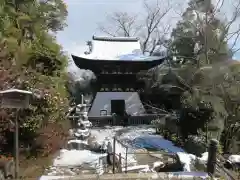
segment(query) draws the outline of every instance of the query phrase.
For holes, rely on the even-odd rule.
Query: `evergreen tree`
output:
[[[63,53],[60,45],[57,44],[55,38],[52,33],[62,29],[65,25],[65,21],[67,14],[66,6],[62,0],[50,0],[46,1],[40,0],[37,1],[33,0],[1,0],[0,5],[0,90],[4,90],[10,88],[18,88],[33,91],[36,95],[28,110],[21,111],[20,116],[20,137],[21,147],[30,146],[32,150],[39,148],[44,150],[45,156],[58,148],[56,144],[61,143],[62,129],[55,130],[59,121],[62,123],[65,118],[65,110],[68,104],[68,95],[65,88],[66,80],[65,70],[67,63],[67,58]],[[9,126],[9,121],[13,118],[14,112],[9,110],[1,110],[0,114],[1,124],[1,146],[2,150],[12,150],[13,142],[11,138],[12,134],[11,128]],[[51,131],[41,132],[42,129],[50,127]],[[51,142],[53,138],[61,138],[56,139]],[[5,136],[9,133],[11,136]],[[54,126],[49,125],[54,124]]]
[[[188,3],[188,7],[182,16],[182,20],[179,21],[175,29],[173,29],[172,35],[172,39],[171,52],[173,56],[176,56],[178,61],[182,60],[184,64],[187,61],[196,64],[200,62],[200,64],[204,64],[218,62],[224,60],[228,58],[230,54],[227,44],[225,40],[226,30],[225,25],[216,15],[216,7],[212,4],[211,0],[192,0]],[[209,62],[206,62],[205,53],[206,48],[207,50]]]

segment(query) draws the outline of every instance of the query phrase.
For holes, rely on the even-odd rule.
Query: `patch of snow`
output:
[[[222,32],[218,27],[215,31],[217,37],[220,38],[222,34]]]
[[[240,163],[240,155],[230,155],[228,159],[231,163]]]
[[[87,129],[77,129],[76,132],[80,134],[82,133],[86,133],[89,132],[89,129],[85,128]]]
[[[134,166],[130,166],[126,168],[124,167],[122,167],[122,170],[123,172],[127,170],[127,171],[140,170],[146,170],[144,171],[149,170],[150,170],[149,165],[136,165]]]
[[[73,139],[71,140],[70,141],[69,139],[68,144],[75,143],[84,144],[88,145],[88,144],[87,140],[83,140]]]
[[[80,120],[80,122],[78,124],[79,127],[82,123],[86,128],[88,128],[92,127],[92,123],[90,121],[86,120]]]
[[[153,168],[154,168],[158,167],[162,165],[164,165],[164,163],[160,161],[156,161],[155,163],[154,161]]]
[[[50,176],[46,175],[48,176],[42,176],[38,179],[41,180],[57,180],[67,178],[71,178],[71,176]]]
[[[177,154],[181,162],[184,166],[184,171],[191,172],[191,168],[190,164],[191,166],[192,161],[196,159],[196,156],[192,155],[193,154],[189,154],[182,152],[178,152]]]
[[[201,154],[203,155],[199,158],[198,158],[201,163],[206,164],[208,159],[208,152],[205,152]]]
[[[100,157],[106,156],[106,154],[97,154],[92,152],[88,150],[68,150],[62,149],[60,152],[60,153],[59,157],[56,158],[53,163],[54,166],[68,166],[72,167],[75,166],[79,166],[85,163],[89,164],[91,167],[95,167],[98,162]]]

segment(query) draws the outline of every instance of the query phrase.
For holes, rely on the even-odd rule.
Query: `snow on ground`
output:
[[[96,168],[100,167],[99,162],[99,158],[106,156],[106,154],[102,154],[93,152],[88,150],[73,150],[61,149],[60,152],[59,156],[53,160],[53,165],[50,169],[50,171],[48,175],[54,178],[55,176],[53,175],[58,175],[62,172],[61,168],[64,167],[68,167],[70,168],[78,166],[79,167],[86,164],[90,167],[99,170]],[[122,128],[124,127],[106,127],[104,128],[95,128],[91,129],[91,136],[95,136],[95,141],[99,143],[100,144],[110,142],[113,144],[113,139],[117,132],[124,129]],[[121,140],[121,138],[125,139],[127,138],[131,140],[143,134],[149,133],[153,131],[153,129],[150,130],[145,127],[140,128],[138,127],[131,127],[127,133],[119,137]],[[117,154],[121,153],[122,157],[126,157],[126,148],[121,144],[117,141],[116,142],[116,152]],[[127,161],[128,165],[136,165],[136,161],[133,154],[128,154]],[[68,142],[84,143],[84,144],[88,143],[86,141],[76,140],[71,140]],[[68,174],[70,174],[74,175],[74,172],[68,172]],[[125,160],[123,158],[122,162],[125,164]]]
[[[86,164],[90,167],[94,169],[98,172],[101,166],[99,159],[100,158],[107,155],[93,152],[88,150],[72,150],[62,149],[58,157],[53,160],[53,166],[49,168],[51,172],[48,172],[48,176],[42,176],[39,180],[49,180],[60,177],[56,175],[66,175],[63,172],[62,167],[67,167],[72,172],[67,172],[67,175],[72,176],[76,174],[71,168],[75,167],[79,167]],[[131,127],[115,127],[95,128],[91,129],[91,136],[95,136],[95,140],[100,144],[110,142],[113,144],[113,139],[116,134],[118,136],[118,140],[128,142],[128,144],[134,140],[154,133],[155,131],[154,129],[147,126],[133,126]],[[196,158],[192,155],[188,154],[183,151],[177,151],[178,154],[182,163],[183,163],[186,171],[191,171],[190,166],[192,160]],[[116,142],[116,153],[121,153],[122,157],[125,157],[126,153],[126,146],[124,146],[117,141]],[[137,165],[136,160],[133,154],[128,154],[127,161],[128,165],[133,167]],[[166,143],[162,144],[159,145],[165,146],[172,143]],[[86,143],[86,141],[80,141],[82,143]],[[161,147],[164,148],[169,149],[169,147]],[[203,157],[204,161],[207,157]],[[125,165],[124,159],[122,161]],[[75,141],[79,141],[81,140],[73,140]],[[180,149],[177,146],[176,149]],[[166,141],[168,140],[161,138]],[[66,172],[66,169],[63,171]]]

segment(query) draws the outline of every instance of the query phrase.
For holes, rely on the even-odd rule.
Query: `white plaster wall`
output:
[[[139,96],[137,92],[98,92],[93,103],[88,115],[91,116],[100,116],[100,110],[105,109],[103,110],[107,110],[107,115],[111,115],[111,100],[114,100],[121,99],[125,100],[125,105],[127,113],[128,113],[131,115],[140,115],[145,113],[145,110]]]

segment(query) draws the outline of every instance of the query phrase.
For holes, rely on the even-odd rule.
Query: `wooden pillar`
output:
[[[16,111],[15,126],[15,178],[18,179],[19,177],[19,124],[18,122],[19,110]]]

